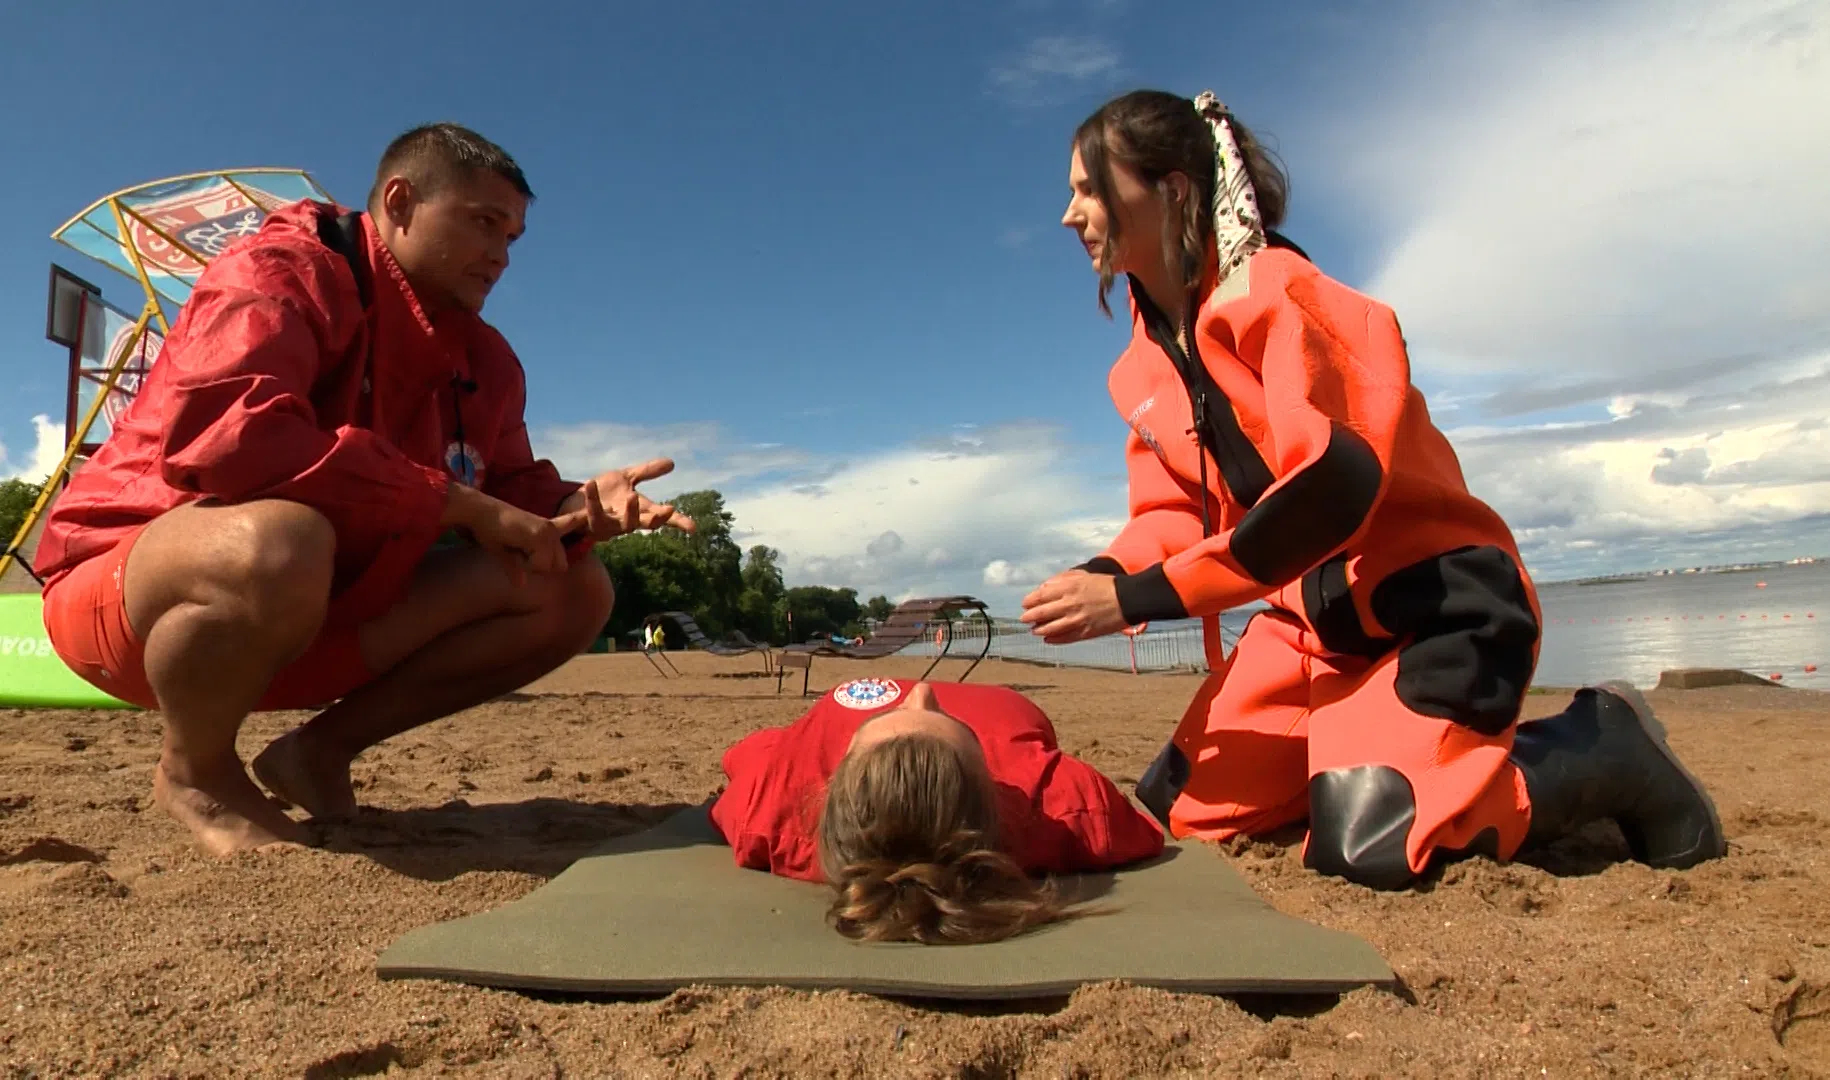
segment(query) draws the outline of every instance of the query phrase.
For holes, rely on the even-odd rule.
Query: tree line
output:
[[[860,602],[856,589],[819,586],[785,587],[778,550],[759,544],[744,552],[732,537],[735,518],[716,489],[684,493],[670,502],[694,520],[698,530],[690,535],[672,529],[622,536],[595,546],[595,552],[610,573],[618,599],[606,633],[615,642],[640,627],[645,616],[665,611],[685,611],[714,639],[738,630],[757,641],[779,645],[794,641],[830,634],[860,636],[867,619],[885,619],[895,606],[882,594]]]
[[[39,496],[42,487],[17,478],[0,480],[0,551],[5,550],[12,542],[26,515]]]
[[[699,530],[691,535],[674,530],[626,535],[595,546],[595,554],[608,569],[618,595],[615,610],[604,633],[619,644],[651,614],[675,610],[690,614],[709,637],[717,638],[739,630],[756,641],[779,645],[798,640],[832,634],[859,636],[868,620],[886,618],[895,606],[881,594],[860,602],[856,589],[819,586],[785,587],[778,550],[761,544],[743,551],[732,537],[736,519],[717,490],[700,490],[679,496],[672,503],[695,520]],[[41,488],[17,478],[0,481],[0,546],[10,543]]]

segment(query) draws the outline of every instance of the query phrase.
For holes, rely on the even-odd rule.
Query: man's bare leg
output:
[[[404,599],[392,611],[359,629],[359,639],[368,667],[385,673],[264,749],[252,764],[256,775],[271,792],[322,820],[354,814],[356,801],[350,780],[350,765],[361,752],[387,738],[482,703],[533,681],[580,653],[602,629],[615,599],[606,573],[596,559],[585,559],[563,574],[531,575],[517,588],[494,559],[481,551],[440,552],[425,562]]]
[[[305,838],[303,830],[258,790],[234,751],[239,728],[279,671],[308,647],[326,617],[335,545],[334,531],[324,516],[299,504],[274,500],[230,506],[191,504],[171,511],[146,525],[128,555],[122,585],[128,623],[145,645],[145,670],[164,717],[165,733],[152,791],[155,803],[190,829],[205,849],[217,854]]]

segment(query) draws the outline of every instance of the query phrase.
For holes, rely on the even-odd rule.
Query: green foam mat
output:
[[[1211,993],[1328,993],[1394,981],[1390,968],[1365,940],[1275,912],[1214,851],[1197,844],[1171,844],[1161,858],[1117,873],[1060,878],[1066,892],[1110,913],[1061,923],[991,945],[857,944],[838,935],[824,920],[830,889],[737,867],[702,807],[681,812],[653,829],[613,840],[520,900],[493,911],[413,930],[388,947],[376,964],[381,978],[437,978],[494,987],[600,993],[664,993],[686,985],[774,985],[947,999],[1016,999],[1065,994],[1085,983],[1118,980],[1179,991]]]

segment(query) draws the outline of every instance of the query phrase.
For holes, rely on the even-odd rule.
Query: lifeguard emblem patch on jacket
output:
[[[902,691],[895,682],[884,679],[860,679],[841,685],[833,690],[834,701],[847,708],[862,710],[878,709],[890,705],[900,697]]]

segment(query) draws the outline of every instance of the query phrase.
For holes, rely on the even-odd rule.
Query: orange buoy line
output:
[[[1653,616],[1607,617],[1606,622],[1610,624],[1655,621]],[[1581,619],[1573,618],[1552,618],[1545,620],[1548,625],[1578,625]],[[1706,622],[1710,616],[1700,614],[1695,616],[1681,615],[1677,617],[1679,621]],[[1795,613],[1780,613],[1781,620],[1793,620],[1801,617]],[[1602,623],[1602,617],[1592,616],[1589,621],[1592,626]],[[1735,616],[1739,621],[1751,618],[1751,613],[1742,613]],[[1725,621],[1729,616],[1724,613],[1715,615],[1716,621]],[[1807,612],[1801,618],[1815,620],[1815,612]],[[1772,613],[1760,613],[1759,618],[1768,620],[1772,619]],[[1662,620],[1666,622],[1674,621],[1671,616],[1661,616]]]

